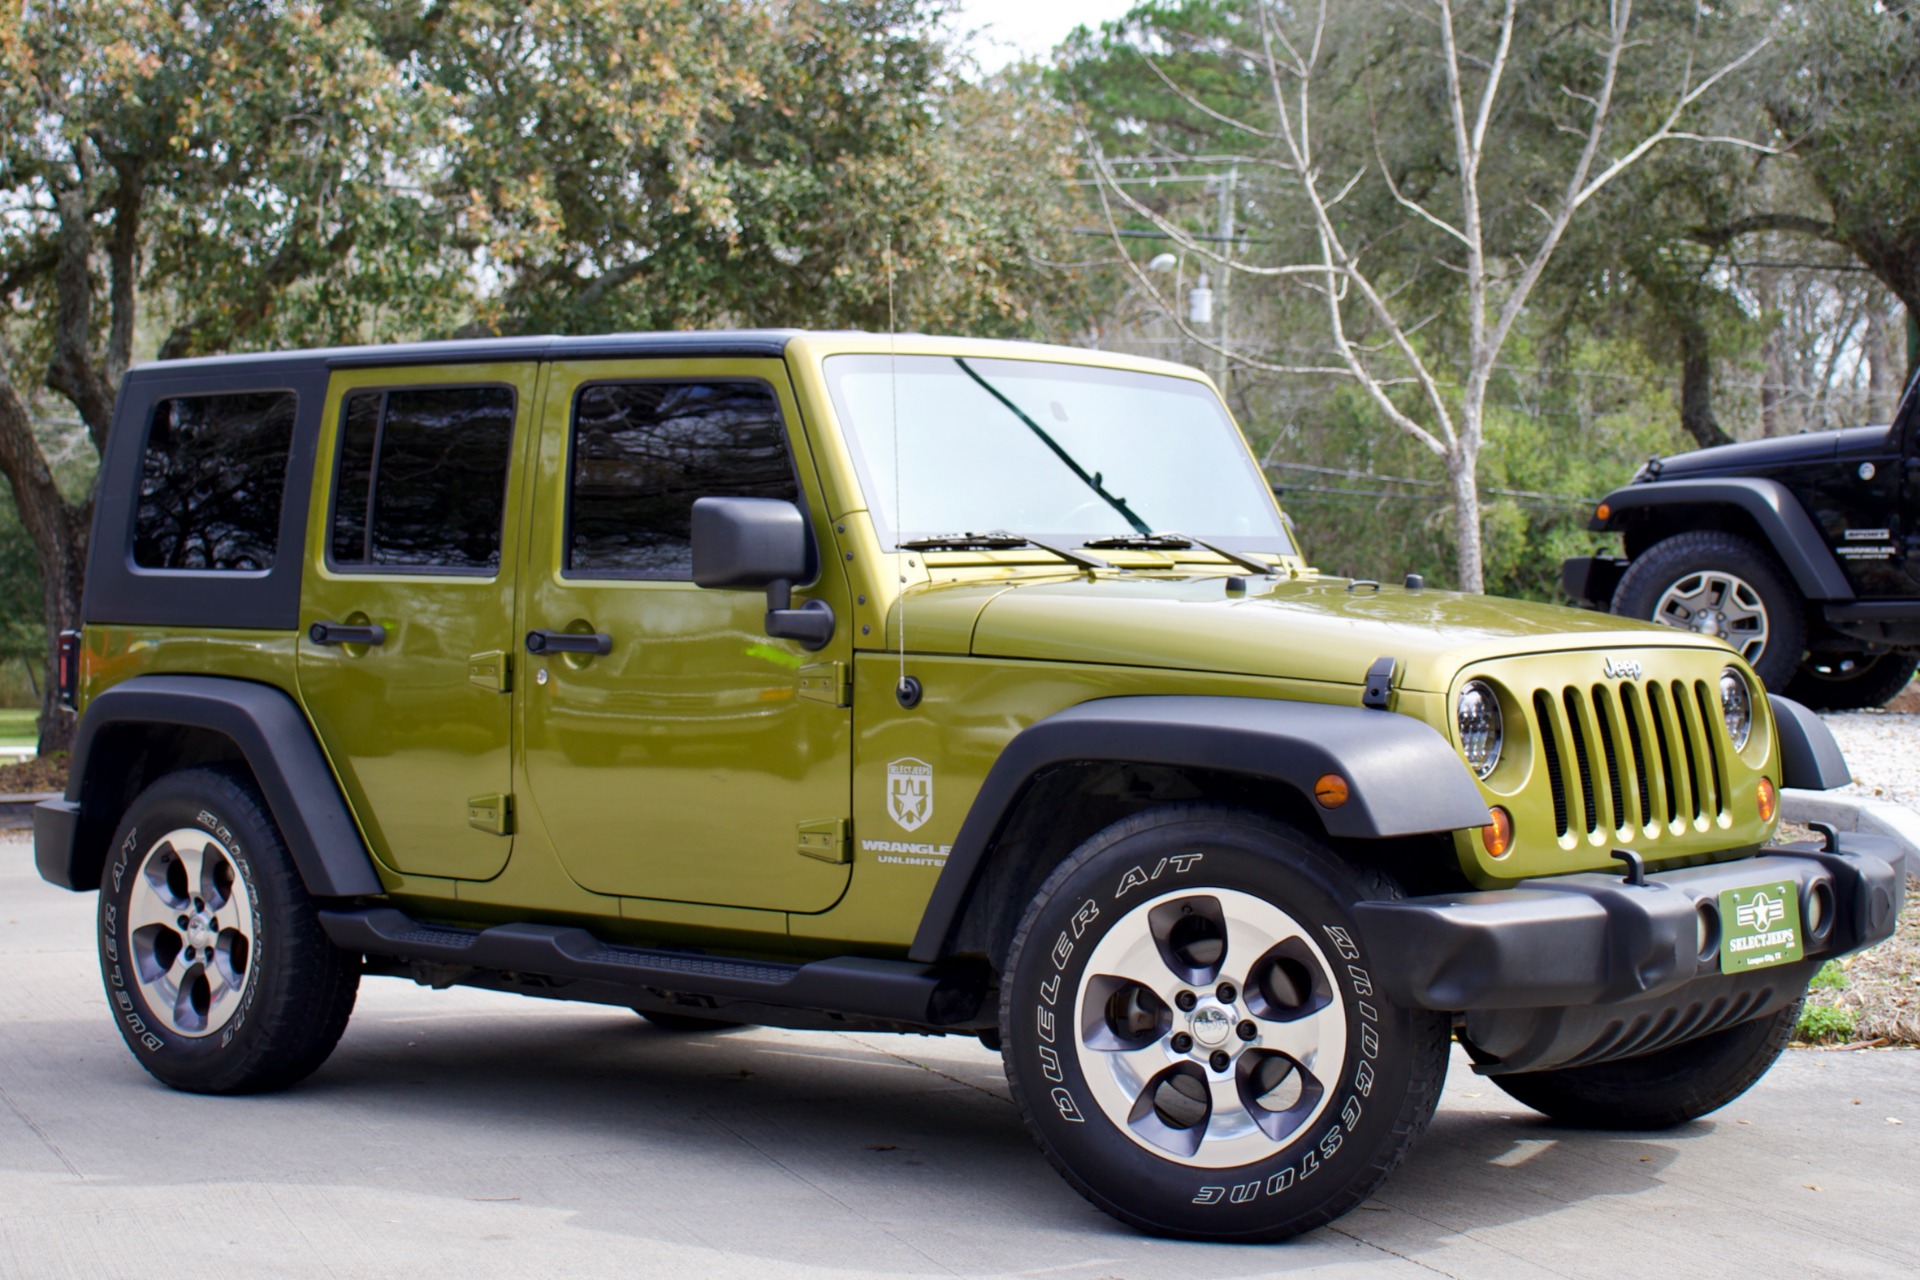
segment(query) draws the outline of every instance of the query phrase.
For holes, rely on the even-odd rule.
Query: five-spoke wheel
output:
[[[1213,804],[1155,807],[1114,823],[1082,844],[1041,884],[1016,927],[1002,973],[999,1035],[1012,1092],[1032,1133],[1069,1182],[1100,1209],[1153,1233],[1214,1240],[1279,1240],[1329,1221],[1365,1199],[1423,1129],[1438,1098],[1446,1064],[1447,1024],[1442,1015],[1399,1007],[1375,980],[1353,907],[1399,893],[1392,881],[1340,858],[1318,838],[1264,814]]]
[[[147,850],[135,872],[126,915],[136,983],[156,1017],[174,1034],[192,1037],[205,1036],[224,1027],[240,1005],[249,979],[255,924],[251,897],[230,849],[207,831],[180,827],[161,836]]]
[[[340,1037],[355,1001],[361,960],[332,946],[262,796],[243,770],[205,766],[162,776],[133,799],[114,839],[101,886],[99,947],[102,973],[117,1028],[144,1068],[173,1088],[212,1093],[257,1092],[291,1084],[319,1067]]]
[[[1326,955],[1302,926],[1282,909],[1242,891],[1166,894],[1133,907],[1108,930],[1091,956],[1080,986],[1077,1049],[1090,1091],[1107,1117],[1147,1148],[1198,1167],[1230,1167],[1259,1158],[1299,1134],[1322,1114],[1346,1057],[1347,1020]]]

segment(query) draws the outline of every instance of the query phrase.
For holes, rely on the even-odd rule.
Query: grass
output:
[[[0,746],[31,746],[37,744],[38,738],[36,725],[38,710],[34,708],[22,709],[0,708]]]

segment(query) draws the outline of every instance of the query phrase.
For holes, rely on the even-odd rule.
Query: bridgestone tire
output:
[[[1437,1103],[1447,1066],[1448,1024],[1442,1015],[1397,1007],[1374,988],[1351,909],[1357,901],[1400,896],[1392,882],[1339,860],[1321,842],[1292,827],[1247,812],[1201,804],[1151,809],[1110,826],[1079,847],[1040,887],[1016,929],[1002,989],[1000,1033],[1007,1079],[1026,1125],[1055,1168],[1090,1202],[1125,1223],[1159,1235],[1215,1241],[1279,1241],[1334,1220],[1367,1199],[1424,1130]],[[1127,1075],[1137,1066],[1144,1081],[1129,1111]],[[1207,949],[1216,920],[1225,952]],[[1156,1007],[1142,991],[1173,993]],[[1204,1102],[1180,1095],[1173,1085],[1207,1095]],[[1124,1065],[1107,1053],[1115,1045],[1130,1055]]]
[[[1586,1129],[1651,1131],[1675,1127],[1728,1105],[1752,1087],[1777,1060],[1799,1022],[1803,999],[1776,1013],[1640,1057],[1573,1068],[1489,1077],[1497,1086],[1518,1101],[1564,1125]]]
[[[1622,576],[1611,602],[1612,613],[1655,621],[1662,596],[1698,575],[1718,573],[1735,577],[1756,592],[1763,605],[1769,629],[1764,643],[1756,652],[1743,654],[1769,691],[1782,691],[1800,663],[1806,638],[1804,602],[1785,571],[1771,553],[1738,536],[1715,531],[1681,533],[1655,544],[1635,558]],[[1736,649],[1745,649],[1738,636],[1725,636]]]
[[[98,917],[101,972],[114,1021],[137,1060],[156,1078],[173,1088],[196,1093],[232,1094],[278,1090],[307,1077],[327,1059],[343,1032],[355,1002],[361,962],[330,942],[264,803],[247,776],[224,768],[199,768],[166,775],[139,794],[122,820],[104,870]]]
[[[1909,685],[1918,664],[1912,655],[1887,653],[1876,655],[1811,655],[1803,661],[1785,690],[1786,696],[1813,709],[1838,711],[1874,708],[1884,705]]]

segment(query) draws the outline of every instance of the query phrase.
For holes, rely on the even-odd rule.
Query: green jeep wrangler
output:
[[[1814,968],[1892,932],[1906,881],[1893,846],[1853,834],[1772,849],[1781,789],[1847,781],[1832,737],[1718,641],[1603,615],[1320,575],[1307,565],[1213,385],[1192,369],[1095,352],[957,339],[758,331],[456,342],[165,362],[127,376],[101,477],[82,630],[62,637],[63,686],[81,715],[67,795],[36,812],[37,867],[54,884],[100,893],[98,947],[110,1007],[134,1056],[167,1086],[217,1094],[284,1088],[317,1069],[343,1032],[363,973],[622,1006],[674,1031],[744,1023],[976,1036],[1002,1052],[1014,1099],[1045,1154],[1094,1205],[1146,1231],[1211,1240],[1276,1240],[1330,1221],[1368,1197],[1430,1119],[1455,1039],[1497,1085],[1568,1124],[1655,1129],[1715,1110],[1751,1086],[1781,1051]]]

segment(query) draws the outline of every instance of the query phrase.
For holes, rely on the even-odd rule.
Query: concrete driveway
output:
[[[36,878],[25,842],[0,842],[0,1276],[173,1277],[798,1276],[1244,1277],[1316,1269],[1328,1276],[1912,1276],[1920,1236],[1920,1053],[1792,1053],[1747,1097],[1709,1119],[1664,1135],[1594,1135],[1553,1128],[1457,1063],[1434,1128],[1376,1199],[1336,1224],[1283,1246],[1203,1246],[1141,1238],[1085,1205],[1039,1157],[1010,1106],[997,1058],[972,1041],[754,1031],[707,1037],[670,1036],[621,1011],[370,979],[340,1050],[312,1081],[281,1096],[218,1100],[168,1092],[139,1069],[110,1024],[92,950],[93,897],[60,892]]]

